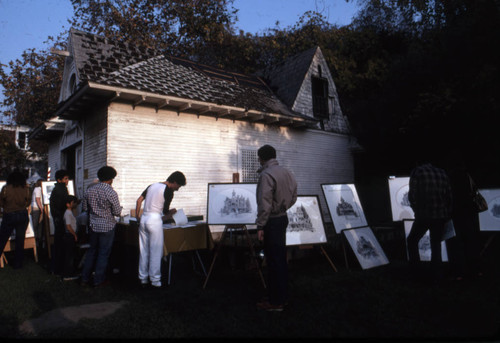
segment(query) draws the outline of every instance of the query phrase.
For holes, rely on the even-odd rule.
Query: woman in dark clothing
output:
[[[24,243],[26,230],[29,222],[28,211],[27,209],[30,204],[30,192],[24,174],[19,171],[15,171],[8,176],[6,184],[0,192],[0,207],[3,213],[2,222],[0,228],[0,256],[3,252],[6,244],[14,229],[16,230],[15,241],[15,260],[12,266],[17,269],[22,267],[24,252]]]
[[[478,214],[473,204],[472,196],[475,190],[472,188],[470,175],[469,175],[461,158],[457,154],[452,154],[448,172],[451,183],[453,199],[453,204],[452,217],[455,230],[456,236],[447,240],[448,254],[450,258],[450,270],[454,278],[460,280],[465,277],[471,277],[481,275],[480,248],[480,238],[479,219]]]

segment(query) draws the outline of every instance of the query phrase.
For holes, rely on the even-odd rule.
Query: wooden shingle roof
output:
[[[229,115],[237,113],[236,119],[246,119],[249,112],[253,113],[251,121],[275,122],[280,124],[302,126],[315,126],[317,121],[294,111],[277,97],[263,80],[256,76],[230,72],[187,60],[161,54],[156,51],[139,47],[131,44],[115,43],[101,36],[70,29],[70,44],[79,82],[78,91],[60,107],[59,115],[70,119],[75,110],[68,107],[76,107],[75,97],[81,97],[85,93],[91,93],[97,89],[108,92],[108,98],[122,97],[135,103],[150,102],[158,107],[173,104],[184,109],[189,108],[214,115]],[[268,115],[275,116],[270,121]]]

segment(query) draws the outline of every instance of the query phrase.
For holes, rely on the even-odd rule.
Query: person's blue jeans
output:
[[[111,252],[114,239],[115,230],[114,229],[108,232],[98,232],[90,231],[90,238],[89,242],[90,246],[87,252],[82,273],[82,282],[89,282],[92,271],[95,269],[94,285],[98,285],[104,282],[105,280],[109,256]]]
[[[8,213],[4,213],[2,221],[0,228],[0,256],[3,252],[6,244],[11,235],[13,230],[16,229],[15,244],[15,255],[14,253],[15,260],[12,266],[17,269],[22,267],[24,255],[24,245],[26,230],[28,225],[29,219],[27,210],[17,211]]]
[[[288,299],[288,267],[287,262],[286,231],[288,224],[288,219],[287,214],[283,216],[274,218],[269,218],[267,224],[263,227],[264,233],[264,252],[268,269],[267,278],[267,286],[269,301],[270,304],[275,305],[283,305]]]

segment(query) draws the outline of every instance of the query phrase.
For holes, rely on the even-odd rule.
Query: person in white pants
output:
[[[166,181],[152,184],[146,188],[146,189],[137,200],[136,205],[136,217],[139,222],[139,245],[140,249],[139,268],[139,278],[142,286],[146,286],[150,280],[152,287],[161,287],[161,262],[163,255],[163,221],[172,218],[172,215],[176,213],[176,209],[169,209],[175,191],[186,184],[185,176],[181,172],[177,171],[169,176]],[[141,207],[144,200],[144,210],[142,216],[140,214]]]

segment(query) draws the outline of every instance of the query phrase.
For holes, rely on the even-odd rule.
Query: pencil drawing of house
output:
[[[232,192],[232,197],[226,197],[224,201],[224,206],[220,210],[220,214],[223,215],[235,214],[236,215],[243,213],[252,213],[252,208],[251,204],[250,199],[241,195],[236,194],[234,189]]]
[[[287,213],[289,222],[287,231],[292,232],[306,231],[315,232],[310,218],[304,206],[300,205],[295,208],[295,211],[288,211]]]

